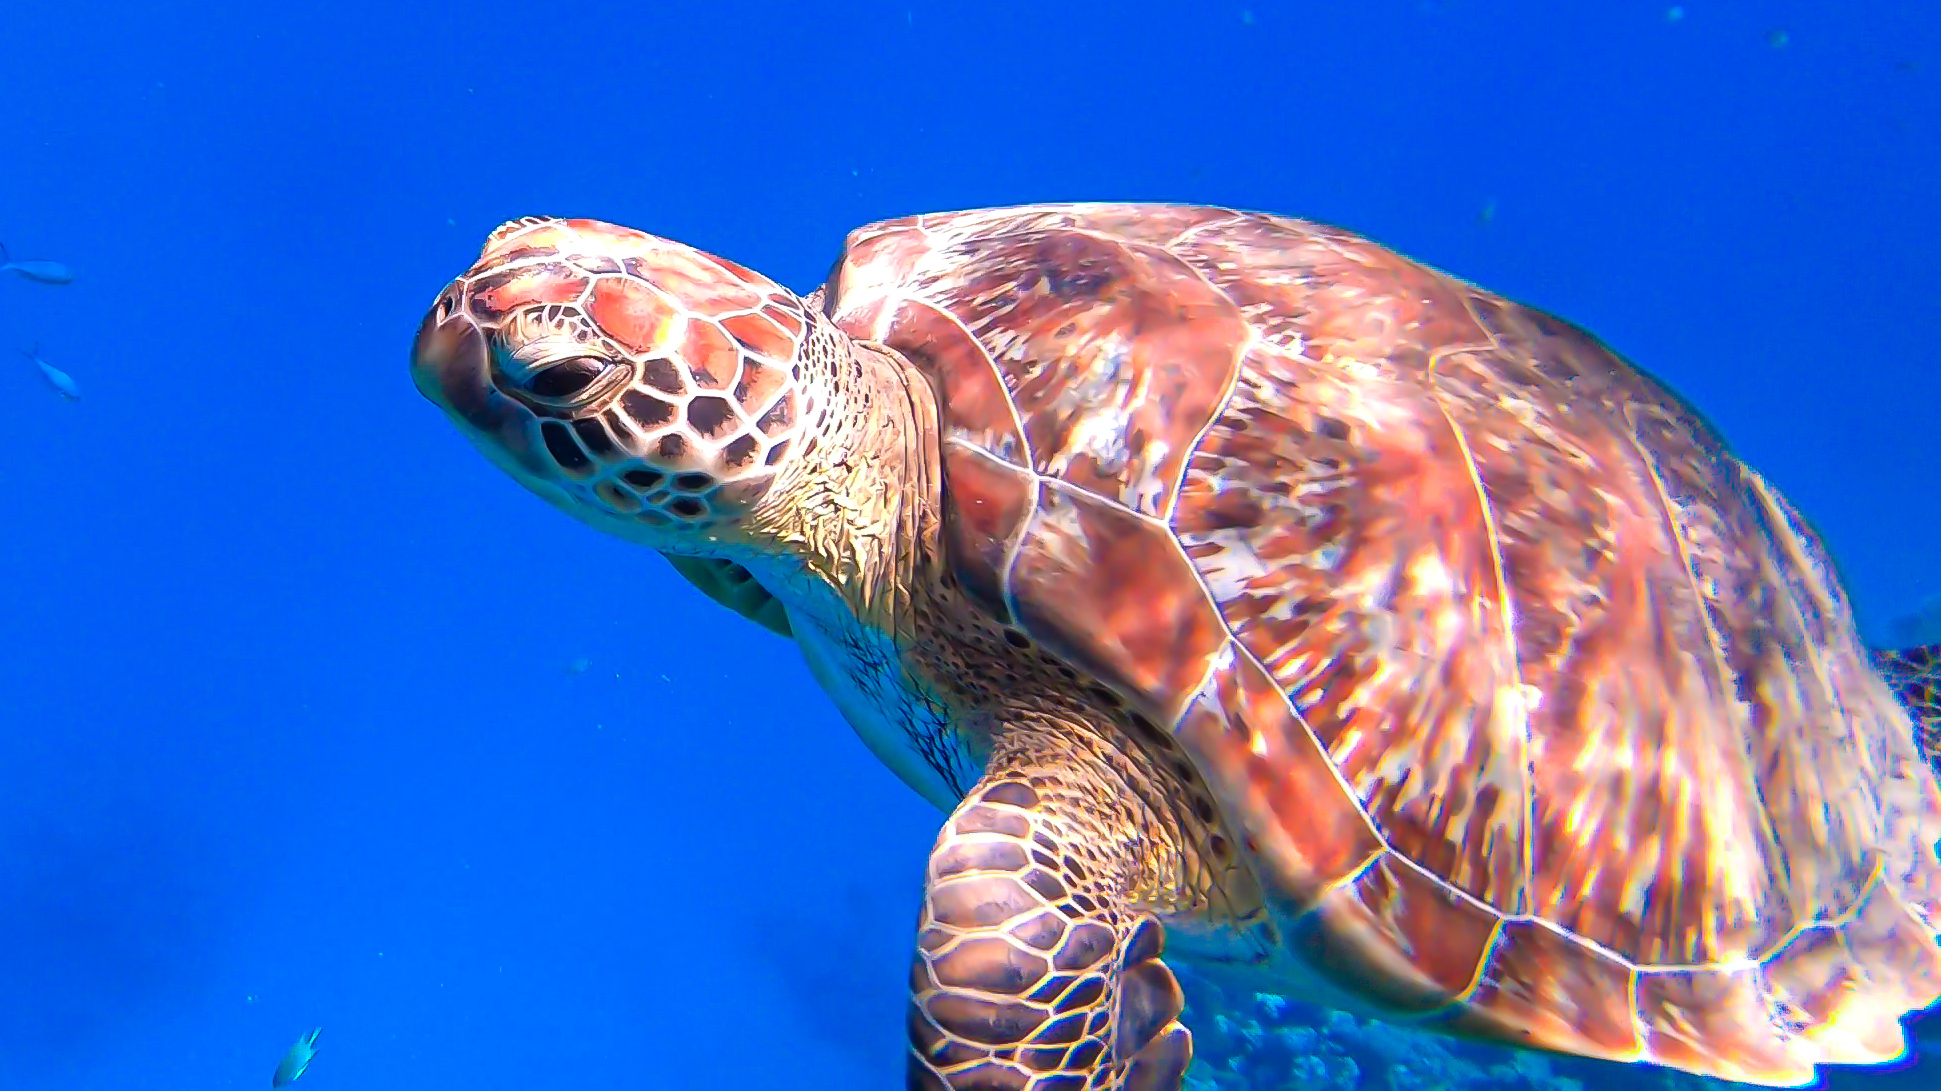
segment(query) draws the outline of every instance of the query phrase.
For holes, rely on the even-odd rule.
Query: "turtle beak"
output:
[[[490,376],[490,355],[485,336],[473,320],[456,307],[456,287],[444,293],[419,328],[411,354],[411,373],[418,392],[443,410],[494,460],[524,468],[530,473],[545,474],[548,464],[541,462],[533,440],[531,413],[493,387]]]
[[[485,398],[491,391],[488,379],[489,356],[483,335],[469,318],[456,313],[449,290],[437,303],[421,325],[413,345],[411,363],[413,379],[421,394],[446,410],[469,419],[485,408]]]

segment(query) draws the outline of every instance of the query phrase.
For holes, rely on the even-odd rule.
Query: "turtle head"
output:
[[[418,333],[411,362],[415,383],[487,456],[535,493],[599,528],[673,552],[704,552],[776,497],[793,460],[815,444],[806,431],[827,418],[836,394],[835,371],[851,366],[851,342],[801,298],[757,273],[677,243],[598,221],[530,218],[507,223],[491,234],[476,264],[441,293]]]
[[[862,555],[896,539],[910,472],[934,460],[923,455],[935,434],[912,414],[935,415],[928,388],[900,355],[847,337],[815,305],[755,272],[687,246],[599,221],[528,218],[504,224],[490,235],[476,264],[442,291],[417,334],[411,365],[416,385],[494,462],[539,496],[598,528],[673,555],[801,558],[839,583],[883,567],[884,558]]]

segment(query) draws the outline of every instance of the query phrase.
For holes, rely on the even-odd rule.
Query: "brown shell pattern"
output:
[[[925,215],[859,229],[827,288],[827,309],[851,335],[889,343],[930,370],[944,404],[947,542],[963,585],[987,606],[1147,705],[1192,753],[1293,929],[1285,938],[1313,967],[1399,1014],[1415,1013],[1485,1037],[1768,1082],[1803,1081],[1815,1062],[1876,1060],[1900,1053],[1899,1015],[1940,995],[1941,800],[1902,711],[1869,664],[1826,556],[1798,515],[1679,398],[1575,327],[1432,270],[1347,232],[1286,218],[1209,208],[1091,204]]]

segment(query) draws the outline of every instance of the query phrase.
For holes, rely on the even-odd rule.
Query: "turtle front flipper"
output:
[[[1056,772],[1033,769],[1030,774],[991,774],[957,807],[930,856],[917,953],[913,962],[908,1089],[923,1091],[1179,1091],[1192,1055],[1191,1036],[1180,1021],[1184,999],[1174,976],[1161,960],[1165,930],[1153,915],[1130,906],[1124,893],[1133,864],[1127,838],[1088,806],[1084,778],[1063,782]]]
[[[683,576],[709,597],[783,637],[792,637],[793,633],[784,606],[762,586],[745,567],[725,559],[664,553],[665,559]]]

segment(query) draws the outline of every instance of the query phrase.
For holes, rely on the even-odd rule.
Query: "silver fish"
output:
[[[71,283],[75,278],[74,272],[63,263],[44,259],[25,259],[16,261],[11,258],[4,244],[0,244],[0,272],[12,272],[26,279],[45,284],[60,285]]]
[[[38,354],[38,343],[31,350],[19,350],[38,367],[45,378],[62,396],[70,400],[77,400],[82,396],[77,382],[69,375],[40,358]]]
[[[293,1044],[277,1066],[272,1081],[273,1090],[283,1088],[304,1074],[317,1052],[316,1043],[321,1031],[320,1026],[310,1031]]]

